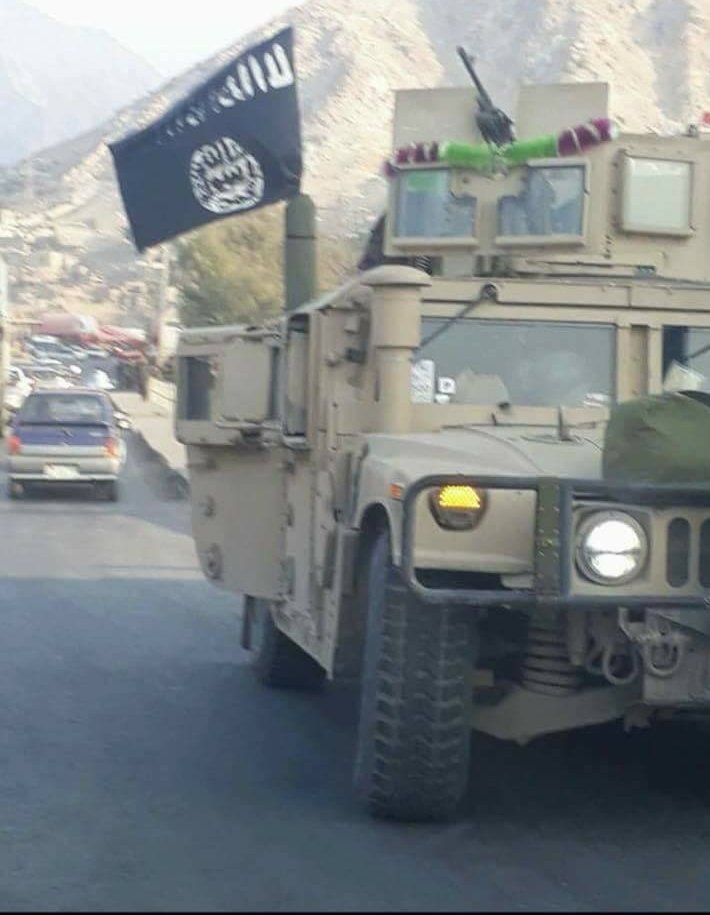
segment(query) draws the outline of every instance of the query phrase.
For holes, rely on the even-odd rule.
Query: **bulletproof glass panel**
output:
[[[450,171],[443,169],[422,169],[402,172],[398,179],[395,221],[395,236],[401,238],[470,238],[476,235],[476,199],[469,196],[454,196],[450,189]]]
[[[499,201],[499,236],[568,236],[577,237],[583,234],[585,179],[585,168],[581,165],[569,166],[528,166],[523,191],[517,196],[504,196]]]
[[[663,234],[690,234],[692,167],[690,162],[662,160],[625,156],[624,163],[621,226],[626,231]]]
[[[221,377],[222,385],[222,415],[225,419],[253,423],[260,423],[269,418],[273,369],[271,347],[261,339],[244,338],[233,341],[223,352]]]
[[[286,434],[293,436],[303,436],[307,434],[309,376],[309,325],[306,317],[298,315],[290,324],[286,355],[286,367],[284,425]]]
[[[212,404],[214,385],[214,379],[209,356],[189,356],[178,359],[178,418],[186,420],[209,420],[212,416]]]
[[[679,326],[666,326],[663,330],[663,391],[697,391],[710,392],[710,328]]]

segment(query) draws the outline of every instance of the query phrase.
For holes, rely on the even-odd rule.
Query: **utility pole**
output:
[[[156,348],[159,361],[162,356],[162,335],[164,318],[167,307],[167,292],[169,283],[170,267],[170,255],[167,246],[161,246],[160,259],[147,265],[147,276],[149,288],[148,293],[148,300],[151,305],[151,317],[155,323]]]

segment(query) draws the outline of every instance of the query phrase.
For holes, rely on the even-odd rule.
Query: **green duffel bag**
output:
[[[611,412],[605,435],[603,455],[603,477],[609,481],[674,483],[697,482],[710,484],[710,394],[688,390],[685,394],[675,392],[646,396],[616,405]]]

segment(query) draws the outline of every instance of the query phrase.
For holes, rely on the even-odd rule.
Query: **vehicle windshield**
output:
[[[412,375],[412,400],[490,405],[507,404],[522,406],[604,406],[614,401],[615,330],[612,325],[605,324],[463,319],[451,324],[420,350]],[[446,323],[445,319],[426,317],[422,321],[422,340],[426,339]]]
[[[107,418],[101,399],[90,394],[68,394],[33,394],[28,397],[23,406],[19,417],[20,423],[51,423],[94,424],[106,422]]]

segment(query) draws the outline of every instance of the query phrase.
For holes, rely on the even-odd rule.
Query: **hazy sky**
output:
[[[101,28],[112,35],[126,47],[138,53],[166,77],[170,77],[228,45],[252,29],[264,24],[288,7],[297,5],[298,0],[197,0],[195,4],[173,0],[68,0],[25,0],[55,18],[64,22]]]

